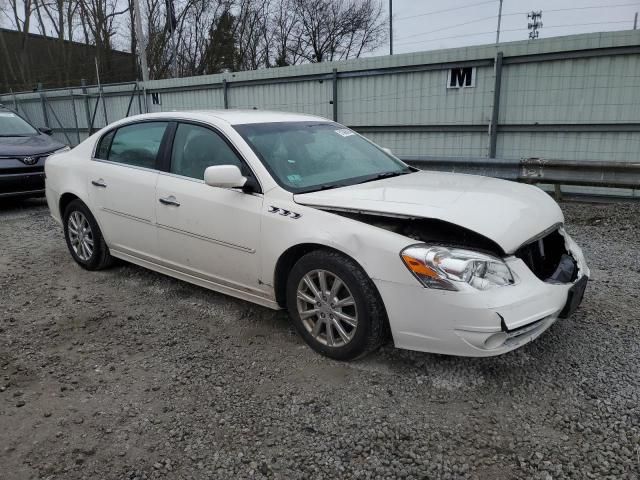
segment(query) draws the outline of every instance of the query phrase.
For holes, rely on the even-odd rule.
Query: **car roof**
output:
[[[154,113],[138,115],[134,117],[139,120],[146,118],[150,119],[155,118],[165,118],[169,117],[183,119],[205,120],[213,118],[220,120],[232,125],[259,123],[286,122],[317,121],[324,122],[331,121],[322,117],[305,114],[273,111],[246,109],[228,109],[226,110],[194,110]]]

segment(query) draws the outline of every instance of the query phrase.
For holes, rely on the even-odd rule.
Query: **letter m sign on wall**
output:
[[[447,81],[447,88],[458,88],[475,87],[476,67],[457,67],[449,69]]]

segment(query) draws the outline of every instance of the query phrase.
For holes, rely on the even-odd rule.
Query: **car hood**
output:
[[[411,174],[328,190],[294,195],[294,200],[300,204],[321,208],[372,213],[395,216],[436,219],[452,223],[476,232],[494,241],[507,253],[512,253],[521,245],[553,226],[564,221],[560,208],[550,196],[536,187],[488,177],[440,172],[420,171]]]
[[[39,135],[10,137],[0,137],[0,157],[5,156],[19,156],[38,155],[51,152],[64,147],[64,145],[49,136],[44,134]]]

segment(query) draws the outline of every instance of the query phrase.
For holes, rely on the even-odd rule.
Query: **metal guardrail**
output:
[[[640,162],[616,162],[557,160],[540,158],[508,159],[476,157],[402,156],[402,160],[411,165],[421,169],[482,175],[528,183],[587,186],[600,187],[640,189]]]

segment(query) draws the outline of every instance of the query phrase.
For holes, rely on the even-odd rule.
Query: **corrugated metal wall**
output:
[[[87,137],[90,124],[94,131],[109,122],[145,111],[163,111],[193,109],[254,108],[302,112],[332,118],[359,131],[402,156],[494,156],[508,158],[537,157],[578,160],[640,161],[640,30],[568,36],[550,39],[406,54],[247,72],[241,72],[147,82],[144,97],[136,84],[104,85],[101,98],[97,87],[80,88],[0,95],[0,103],[16,107],[38,126],[51,126],[60,140],[73,144]],[[450,67],[475,67],[475,88],[446,89],[447,75]],[[502,67],[494,61],[498,52],[502,53]],[[492,119],[496,119],[495,128],[491,128]]]

